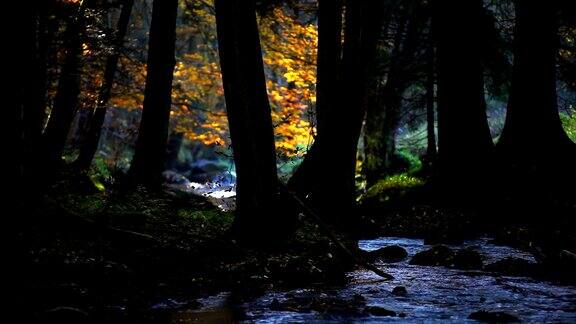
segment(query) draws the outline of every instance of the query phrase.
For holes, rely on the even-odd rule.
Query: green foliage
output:
[[[208,223],[215,226],[227,227],[233,222],[234,216],[233,212],[222,212],[218,210],[195,210],[180,208],[177,212],[178,216],[187,221],[197,223]]]
[[[402,195],[409,190],[423,185],[424,181],[417,177],[412,176],[406,173],[401,174],[393,175],[379,181],[374,185],[368,189],[364,197],[369,199],[374,198],[384,201],[388,201],[392,195]]]
[[[567,134],[572,141],[576,142],[576,113],[572,113],[571,115],[567,113],[561,113],[560,117],[564,126],[564,128]]]
[[[188,194],[172,192],[151,192],[141,188],[137,188],[128,192],[106,192],[90,190],[86,192],[74,181],[63,181],[56,186],[52,194],[46,197],[46,211],[50,213],[73,216],[73,218],[83,219],[89,223],[98,223],[105,219],[106,224],[112,228],[136,232],[151,236],[163,242],[186,241],[186,245],[194,246],[195,242],[222,236],[229,228],[233,220],[233,213],[220,211],[203,197]],[[86,178],[82,187],[88,187],[93,185],[95,178]]]
[[[419,156],[416,154],[412,152],[407,149],[399,149],[401,150],[397,150],[396,155],[408,163],[408,168],[407,166],[406,172],[409,174],[413,174],[420,171],[422,169],[423,165],[421,160]],[[402,174],[398,175],[401,176]]]

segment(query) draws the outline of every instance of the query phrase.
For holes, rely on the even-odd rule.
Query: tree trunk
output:
[[[513,164],[520,164],[530,168],[539,164],[557,165],[558,160],[554,158],[573,150],[574,145],[567,136],[560,121],[557,104],[556,81],[556,56],[558,52],[558,28],[556,18],[556,11],[552,2],[543,3],[532,1],[515,1],[516,11],[516,22],[514,34],[514,61],[510,93],[505,125],[498,146],[500,152],[510,159]]]
[[[126,34],[128,28],[134,0],[124,0],[117,26],[114,44],[114,52],[108,58],[106,62],[103,78],[103,82],[100,89],[96,106],[91,115],[87,131],[81,144],[79,157],[76,163],[79,170],[86,171],[90,166],[98,148],[99,141],[101,136],[101,132],[105,119],[107,107],[114,81],[114,78]]]
[[[39,149],[40,141],[42,135],[46,113],[47,77],[48,57],[52,41],[55,31],[55,26],[50,16],[54,9],[54,1],[40,1],[38,5],[34,8],[35,16],[33,36],[34,38],[33,47],[29,49],[34,57],[31,63],[30,93],[27,97],[24,103],[23,118],[24,136],[26,155],[25,159],[31,162],[36,159],[35,152]]]
[[[282,220],[278,218],[279,211],[277,204],[278,184],[274,137],[270,107],[267,96],[261,49],[254,1],[238,0],[216,0],[215,4],[219,52],[228,120],[236,171],[236,216],[233,228],[234,232],[244,239],[256,241],[264,237],[271,238],[277,233]]]
[[[341,62],[342,42],[342,11],[343,9],[341,0],[319,0],[318,7],[318,31],[319,35],[318,42],[317,75],[317,97],[316,106],[317,128],[318,133],[324,133],[327,127],[330,127],[330,118],[334,111],[337,101],[337,97],[333,93],[337,91],[339,76],[339,67]]]
[[[154,0],[153,5],[152,18],[149,39],[146,84],[142,115],[134,156],[129,173],[129,177],[132,184],[141,184],[151,187],[158,187],[162,182],[162,173],[165,168],[166,152],[171,104],[172,83],[175,64],[176,21],[178,6],[178,0]]]
[[[325,191],[325,186],[332,175],[327,165],[322,166],[323,157],[328,157],[331,151],[335,152],[334,142],[329,139],[330,129],[333,125],[334,116],[338,113],[337,109],[342,51],[342,23],[343,5],[342,0],[318,0],[318,43],[316,100],[316,117],[317,135],[311,148],[300,166],[288,182],[290,188],[304,197],[313,192],[315,197],[317,193]]]
[[[479,176],[493,147],[486,114],[486,105],[484,97],[484,89],[483,70],[481,62],[479,39],[477,28],[481,20],[482,10],[482,0],[463,1],[459,0],[436,0],[434,4],[433,26],[437,50],[437,76],[439,163],[439,170],[444,179],[457,181],[462,178],[462,174],[469,174]]]
[[[27,81],[22,84],[23,88],[22,109],[20,118],[21,140],[20,156],[21,160],[21,182],[26,183],[38,180],[41,170],[38,166],[38,160],[41,147],[42,132],[44,126],[46,103],[47,81],[47,65],[49,50],[56,28],[54,20],[50,18],[54,9],[54,1],[36,1],[31,7],[27,9],[30,13],[26,22],[26,31],[21,38],[25,43],[25,55],[18,59],[25,59],[22,65],[23,69],[20,74],[27,76]],[[39,197],[39,186],[33,186],[26,196],[31,200]]]
[[[180,166],[179,155],[181,149],[183,145],[184,137],[185,139],[184,133],[180,132],[171,132],[169,136],[167,147],[167,157],[166,170],[179,171],[181,170],[178,170]]]
[[[299,195],[309,198],[313,205],[323,217],[330,218],[332,222],[341,224],[352,223],[349,213],[355,204],[355,176],[358,141],[366,108],[366,101],[369,66],[373,63],[376,53],[377,41],[382,29],[383,14],[382,1],[355,1],[349,0],[345,2],[346,7],[344,40],[339,84],[336,92],[337,104],[326,119],[326,128],[320,128],[316,143],[310,151],[308,159],[316,162],[312,165],[303,165],[300,169],[309,168],[305,173],[298,171],[294,177],[302,177],[302,173],[314,176],[307,180],[307,189],[298,191]],[[293,179],[291,183],[298,183]]]
[[[428,49],[427,57],[426,86],[426,107],[427,129],[427,148],[426,159],[428,168],[433,168],[436,159],[437,153],[436,139],[435,112],[435,61],[434,48],[431,44]]]
[[[13,13],[15,18],[13,27],[20,32],[7,34],[6,44],[10,44],[10,48],[7,52],[8,57],[4,61],[8,63],[4,66],[8,72],[3,74],[6,98],[3,103],[4,117],[1,139],[5,153],[7,181],[3,181],[6,189],[5,199],[9,207],[18,208],[24,206],[23,191],[23,169],[25,148],[24,131],[25,127],[23,117],[24,108],[32,94],[29,80],[27,78],[35,73],[36,45],[37,4],[32,2],[32,7],[18,2],[14,7]],[[18,222],[20,217],[7,217],[9,223],[6,227],[15,234],[13,224]]]
[[[87,4],[84,1],[80,6],[77,13],[69,23],[65,35],[66,54],[61,71],[53,107],[43,137],[43,156],[48,164],[49,173],[54,172],[57,167],[61,164],[61,159],[69,132],[77,109],[80,90],[80,59],[82,48],[82,37],[84,30],[84,12]]]

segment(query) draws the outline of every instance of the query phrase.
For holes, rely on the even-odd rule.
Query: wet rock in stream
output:
[[[372,261],[377,260],[384,262],[391,263],[398,262],[402,261],[407,258],[408,254],[405,249],[397,245],[391,245],[373,251],[367,252],[368,259]]]
[[[524,259],[517,258],[513,257],[507,257],[487,265],[484,268],[485,271],[494,272],[507,275],[522,276],[529,276],[534,275],[536,270],[537,264],[531,262]]]
[[[414,255],[410,262],[411,265],[432,266],[448,266],[455,255],[454,251],[448,247],[444,245],[437,245],[428,250],[423,251],[418,253]]]
[[[456,252],[455,256],[452,260],[451,266],[457,269],[468,270],[475,270],[483,268],[483,259],[482,255],[478,252],[474,250],[468,248],[466,249],[462,249]]]
[[[392,317],[397,316],[397,313],[393,311],[377,306],[369,306],[365,308],[365,312],[371,315],[376,316],[390,316]]]
[[[394,288],[393,287],[392,294],[396,296],[401,296],[403,297],[408,295],[408,292],[406,288],[402,286],[398,286]]]

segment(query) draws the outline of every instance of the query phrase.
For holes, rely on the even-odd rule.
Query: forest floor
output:
[[[230,237],[228,231],[233,219],[232,213],[220,211],[203,197],[180,192],[151,193],[142,189],[123,194],[100,192],[75,179],[59,182],[38,206],[34,206],[31,217],[22,227],[16,244],[25,282],[22,291],[27,309],[36,322],[44,319],[49,323],[72,323],[85,322],[89,317],[95,323],[114,322],[131,323],[164,322],[165,310],[157,305],[172,300],[189,300],[188,307],[198,298],[224,290],[237,291],[242,298],[249,298],[273,287],[288,287],[343,283],[344,274],[352,268],[352,263],[336,249],[330,240],[320,235],[313,224],[305,221],[292,240],[281,247],[253,249],[241,246]]]
[[[266,249],[251,249],[239,245],[227,234],[233,218],[231,213],[218,210],[204,198],[180,192],[151,193],[144,190],[137,190],[122,194],[95,190],[81,181],[70,179],[56,185],[39,205],[32,207],[33,217],[22,228],[15,246],[21,258],[23,286],[28,312],[36,321],[67,323],[94,322],[167,323],[174,308],[196,308],[196,300],[224,291],[235,291],[234,298],[249,300],[271,289],[285,289],[297,287],[324,287],[345,285],[347,273],[355,266],[316,225],[305,219],[293,239],[283,246]],[[429,199],[430,193],[426,185],[397,186],[363,197],[360,211],[365,229],[361,238],[385,236],[417,237],[425,239],[426,244],[460,244],[466,239],[489,235],[495,242],[512,246],[528,251],[535,255],[540,265],[527,271],[511,265],[498,270],[550,280],[574,283],[576,270],[576,233],[572,230],[573,220],[552,221],[546,226],[504,224],[495,221],[503,211],[511,212],[500,205],[474,209],[442,205]],[[574,202],[562,202],[561,206],[551,204],[549,208],[567,213],[574,211]],[[359,254],[357,241],[341,236],[341,240]]]

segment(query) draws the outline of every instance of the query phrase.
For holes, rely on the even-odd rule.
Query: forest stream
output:
[[[384,237],[376,239],[359,241],[359,247],[366,251],[373,251],[386,246],[397,245],[408,251],[408,258],[398,263],[376,263],[396,278],[391,281],[384,281],[370,271],[358,270],[348,273],[348,283],[343,287],[312,289],[301,289],[289,291],[268,291],[262,296],[247,302],[236,303],[229,300],[236,300],[231,293],[222,293],[199,300],[201,307],[191,310],[179,308],[172,316],[174,323],[185,323],[211,321],[253,321],[266,323],[291,322],[391,321],[428,322],[475,322],[468,317],[474,312],[482,320],[483,311],[502,322],[511,321],[561,323],[576,322],[576,292],[572,286],[565,286],[525,277],[495,275],[484,271],[466,271],[438,267],[410,265],[409,260],[417,253],[429,248],[422,239]],[[462,246],[452,248],[470,248],[481,253],[486,264],[510,257],[536,262],[531,254],[510,247],[491,244],[488,238],[465,241]],[[154,306],[158,308],[170,308],[180,303],[172,300]],[[348,306],[359,302],[368,312],[358,312]],[[309,306],[317,303],[332,304],[321,311]],[[485,321],[495,321],[488,316]]]

